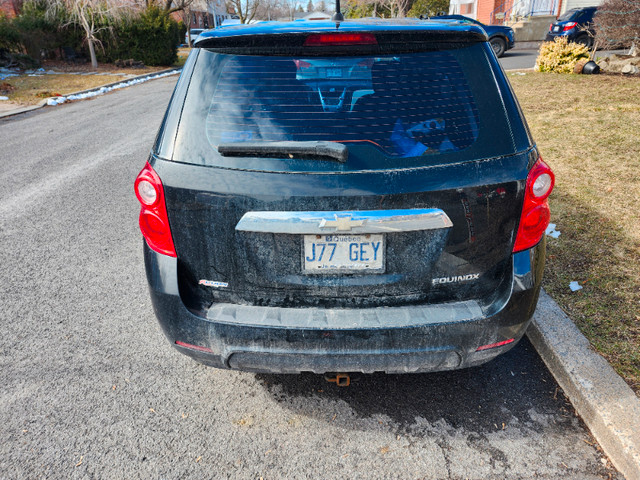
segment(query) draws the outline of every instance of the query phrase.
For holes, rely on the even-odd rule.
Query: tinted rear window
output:
[[[560,16],[557,21],[559,22],[572,21],[576,21],[581,11],[582,10],[573,9],[575,10],[569,10]]]
[[[204,50],[200,52],[186,99],[174,151],[174,161],[239,168],[275,170],[351,170],[397,168],[492,157],[516,153],[513,137],[503,104],[482,44],[457,50],[424,52],[391,56],[335,57],[289,57],[235,56]],[[342,165],[333,162],[291,158],[277,159],[222,157],[217,152],[218,144],[277,141],[331,141],[346,144],[349,150],[349,161]]]

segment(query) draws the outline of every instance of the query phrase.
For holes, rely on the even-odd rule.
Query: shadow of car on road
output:
[[[464,370],[424,374],[388,375],[383,373],[354,375],[350,387],[340,387],[326,381],[323,376],[309,373],[298,375],[282,375],[256,374],[256,378],[280,405],[303,415],[332,420],[332,410],[338,402],[345,402],[359,420],[387,417],[398,425],[398,431],[411,431],[419,418],[431,424],[444,421],[452,427],[482,434],[505,428],[516,419],[518,423],[539,432],[549,429],[560,431],[575,423],[577,419],[570,404],[526,337],[513,350],[484,365]]]
[[[541,415],[552,415],[555,420],[544,428],[554,427],[561,430],[574,420],[573,409],[527,339],[525,338],[509,352],[482,366],[458,371],[423,374],[389,375],[381,373],[355,375],[350,387],[340,387],[326,381],[323,376],[309,373],[298,375],[278,375],[256,374],[257,379],[278,403],[288,408],[298,409],[297,413],[331,419],[322,407],[330,408],[333,402],[341,401],[346,403],[358,417],[363,418],[379,415],[390,417],[401,429],[410,429],[418,416],[431,423],[444,420],[453,427],[482,433],[504,428],[514,417],[538,430],[544,427],[537,421],[532,421],[531,411],[537,420]],[[294,402],[295,398],[308,400],[304,402]],[[315,398],[325,402],[311,401]]]

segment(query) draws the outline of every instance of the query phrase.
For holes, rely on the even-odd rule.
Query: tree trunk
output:
[[[90,57],[92,66],[93,69],[97,70],[98,66],[97,58],[96,56],[94,44],[92,37],[88,38],[88,44],[90,53]]]

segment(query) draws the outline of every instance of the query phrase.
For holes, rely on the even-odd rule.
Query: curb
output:
[[[134,80],[143,80],[157,75],[166,74],[172,72],[178,73],[181,71],[181,67],[179,68],[172,68],[133,77],[124,78],[119,81],[101,85],[99,86],[84,90],[61,95],[64,97],[68,97],[74,95],[79,95],[101,90],[103,88],[107,88]],[[37,103],[39,104],[19,108],[5,113],[0,113],[0,119],[11,116],[32,111],[47,106],[47,103],[50,98],[54,99],[58,97],[48,97]]]
[[[640,480],[640,400],[622,378],[618,376],[606,360],[593,350],[590,344],[570,319],[562,311],[555,301],[542,290],[533,320],[527,331],[527,335],[550,371],[615,467],[629,480]]]

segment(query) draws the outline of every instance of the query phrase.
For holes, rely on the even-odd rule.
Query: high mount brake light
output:
[[[524,201],[517,234],[513,249],[514,253],[533,247],[540,241],[545,232],[550,220],[550,213],[547,199],[553,189],[555,180],[554,174],[546,163],[540,157],[532,168],[527,176]]]
[[[149,247],[156,252],[173,257],[177,257],[172,237],[167,214],[162,183],[157,174],[147,162],[142,170],[137,177],[134,184],[135,193],[142,206],[140,213],[139,222],[141,231]]]
[[[304,44],[305,47],[312,46],[336,46],[359,45],[377,45],[377,39],[372,33],[327,33],[325,34],[312,34],[307,37]]]

